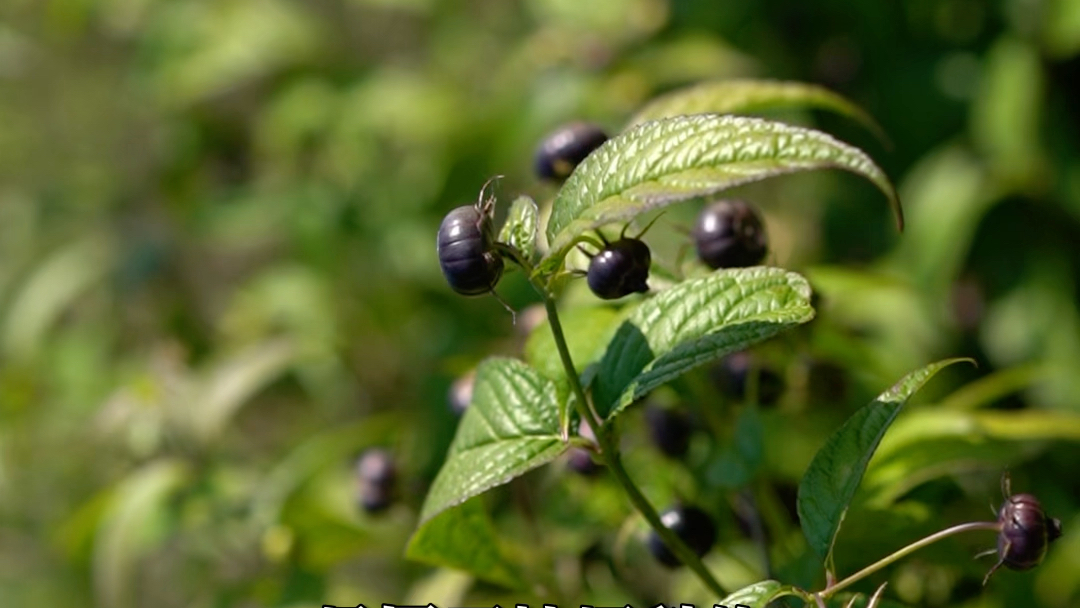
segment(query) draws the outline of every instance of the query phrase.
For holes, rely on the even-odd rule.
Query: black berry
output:
[[[662,453],[673,458],[682,458],[687,453],[693,428],[691,419],[684,411],[652,405],[646,409],[645,414],[649,435],[653,442]]]
[[[700,557],[706,554],[710,550],[716,539],[717,530],[710,516],[700,509],[692,506],[677,506],[667,510],[660,514],[663,525],[673,531],[677,537],[684,541],[693,552]],[[671,567],[678,567],[682,562],[670,550],[655,531],[651,531],[647,540],[647,545],[656,559],[666,566]]]
[[[536,174],[542,179],[557,181],[565,180],[582,161],[593,151],[607,141],[608,137],[604,131],[594,124],[582,122],[574,122],[560,128],[546,137],[535,154],[534,167]]]
[[[757,211],[743,200],[720,200],[704,208],[698,217],[696,224],[692,232],[699,258],[711,268],[747,267],[759,264],[765,257],[768,247],[763,221]]]
[[[396,465],[392,454],[387,450],[380,448],[371,448],[363,453],[358,460],[356,466],[357,492],[358,503],[363,510],[369,513],[378,513],[389,507],[393,501],[397,477]]]
[[[647,245],[642,240],[631,238],[622,238],[608,244],[598,253],[591,258],[587,274],[587,283],[594,294],[601,299],[617,299],[632,293],[643,293],[648,291],[647,281],[651,262],[651,254]]]

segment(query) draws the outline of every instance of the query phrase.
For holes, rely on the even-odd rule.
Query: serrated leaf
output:
[[[499,233],[497,240],[513,247],[519,251],[527,260],[532,261],[536,253],[536,240],[538,229],[538,207],[532,198],[522,195],[513,201],[505,222]]]
[[[560,321],[571,357],[579,373],[596,360],[602,353],[598,346],[611,332],[611,326],[620,316],[619,310],[609,306],[579,306],[570,308],[559,315]],[[557,380],[566,378],[563,367],[550,327],[549,322],[545,319],[530,335],[524,348],[524,356],[527,362],[548,378]]]
[[[797,509],[803,531],[812,549],[829,564],[833,545],[843,519],[869,462],[885,433],[903,406],[928,380],[945,367],[967,359],[948,359],[927,366],[909,374],[872,402],[855,413],[832,435],[814,457],[800,484],[798,495]]]
[[[771,601],[786,596],[802,596],[792,586],[783,584],[774,580],[765,580],[745,587],[730,594],[720,601],[719,605],[731,608],[742,606],[749,608],[766,608]]]
[[[431,486],[420,515],[421,522],[425,522],[444,510],[461,503],[491,488],[502,484],[552,460],[568,447],[560,437],[559,404],[566,399],[565,391],[554,382],[519,360],[504,358],[488,358],[477,368],[472,401],[462,419],[444,464]]]
[[[480,500],[474,498],[452,508],[443,511],[419,527],[410,540],[406,552],[406,558],[424,563],[467,571],[487,581],[513,588],[523,587],[519,571],[511,563],[499,546],[497,534]]]
[[[597,367],[593,387],[594,402],[601,415],[612,416],[646,393],[697,366],[766,339],[787,328],[810,320],[814,313],[809,301],[811,290],[806,280],[798,274],[775,268],[756,267],[718,271],[700,279],[688,280],[641,303],[617,329]]]
[[[676,116],[708,113],[725,114],[751,114],[770,110],[807,107],[831,111],[858,121],[883,141],[888,141],[882,129],[872,117],[852,102],[824,87],[806,83],[764,80],[727,80],[702,83],[674,91],[657,98],[640,110],[629,122],[630,126],[657,119]]]
[[[893,186],[880,168],[862,151],[819,131],[755,118],[706,114],[668,118],[644,123],[612,138],[588,156],[576,169],[560,190],[554,202],[546,233],[552,250],[541,264],[541,272],[557,269],[579,235],[609,223],[628,220],[643,212],[681,201],[716,193],[731,187],[793,172],[829,168],[839,168],[864,176],[886,194],[901,227],[903,223],[901,208]]]

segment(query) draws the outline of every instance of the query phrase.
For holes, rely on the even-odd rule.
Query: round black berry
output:
[[[716,539],[717,530],[710,516],[700,509],[692,506],[677,506],[667,510],[660,514],[663,525],[673,531],[677,537],[684,541],[693,552],[700,557],[706,554],[710,550]],[[647,540],[647,545],[656,559],[666,566],[671,567],[678,567],[682,562],[671,551],[655,531],[651,531]]]
[[[608,244],[591,259],[587,273],[587,283],[594,294],[601,299],[617,299],[632,293],[643,293],[648,291],[647,281],[651,262],[651,254],[647,245],[642,240],[631,238],[622,238]]]
[[[557,181],[565,180],[582,161],[593,151],[607,141],[608,137],[604,131],[594,124],[582,122],[574,122],[560,128],[546,137],[535,154],[534,167],[536,174],[542,179]]]
[[[742,200],[719,200],[705,207],[699,215],[692,234],[694,239],[699,258],[711,268],[747,267],[759,264],[764,258],[768,249],[767,240],[762,219],[754,208]]]
[[[451,288],[459,294],[471,296],[491,292],[499,281],[504,267],[503,259],[494,248],[494,231],[489,204],[460,206],[448,213],[442,222],[438,232],[437,247],[441,270]]]
[[[682,458],[687,453],[693,428],[692,421],[684,411],[652,405],[644,411],[650,437],[659,450],[664,454],[672,458]]]
[[[1035,567],[1043,560],[1049,544],[1061,536],[1061,521],[1047,517],[1035,495],[1023,493],[1008,497],[1000,509],[998,520],[1001,526],[997,544],[1000,563],[1013,570],[1026,570]]]
[[[356,466],[357,494],[358,503],[363,510],[369,513],[376,513],[384,510],[392,504],[397,478],[396,464],[392,455],[389,451],[381,448],[371,448],[363,453],[358,460]]]

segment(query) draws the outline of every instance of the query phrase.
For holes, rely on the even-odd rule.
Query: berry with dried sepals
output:
[[[538,177],[545,180],[564,181],[588,155],[607,141],[608,137],[602,129],[596,125],[584,122],[574,122],[561,127],[546,137],[537,150],[534,160],[534,168]]]
[[[663,525],[673,531],[694,553],[700,557],[706,554],[714,544],[717,536],[717,530],[710,516],[701,509],[691,506],[675,506],[659,514]],[[667,546],[654,530],[649,533],[647,545],[654,557],[664,565],[673,568],[679,566],[682,562]]]
[[[462,206],[454,209],[445,216],[438,231],[437,248],[441,271],[452,289],[461,295],[473,296],[493,292],[503,272],[504,264],[502,257],[495,248],[495,232],[492,219],[495,198],[483,199],[483,193],[491,180],[485,185],[476,204]]]
[[[1038,499],[1033,494],[1023,493],[1007,497],[999,511],[998,520],[1000,527],[997,543],[997,552],[999,560],[984,577],[984,586],[995,571],[1003,565],[1010,569],[1020,571],[1032,569],[1041,563],[1050,544],[1062,535],[1061,520],[1047,517]]]
[[[356,464],[357,496],[359,505],[366,513],[377,513],[385,510],[392,504],[397,480],[397,470],[393,455],[388,450],[381,448],[372,448],[367,450],[361,455]]]
[[[757,211],[743,200],[719,200],[704,208],[699,215],[692,233],[698,255],[702,262],[712,269],[754,266],[762,262],[769,248],[763,222]]]

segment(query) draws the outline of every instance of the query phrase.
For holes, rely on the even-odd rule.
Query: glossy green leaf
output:
[[[717,193],[731,187],[793,172],[830,168],[839,168],[864,176],[886,194],[901,227],[903,222],[901,208],[893,186],[883,172],[864,152],[818,131],[755,118],[706,114],[662,119],[641,124],[609,140],[581,163],[559,191],[546,230],[551,249],[540,269],[551,270],[558,267],[578,235],[606,224],[628,220],[641,213],[677,202]]]
[[[532,261],[536,253],[536,244],[538,228],[538,207],[531,197],[523,195],[515,199],[511,205],[507,218],[499,233],[497,240],[513,247],[519,251],[527,260]]]
[[[618,309],[608,306],[580,306],[569,308],[558,315],[571,357],[579,373],[601,356],[603,351],[598,347],[606,337],[610,336],[612,324],[618,320],[620,313]],[[544,320],[532,333],[525,344],[524,355],[526,361],[547,377],[555,380],[566,379],[563,367],[548,321]]]
[[[932,364],[909,374],[872,402],[855,413],[831,436],[816,454],[800,484],[797,507],[801,525],[810,545],[827,563],[831,562],[831,551],[845,514],[870,460],[888,428],[909,398],[940,370],[947,366],[967,359],[949,359]]]
[[[730,594],[720,601],[719,605],[729,608],[743,607],[752,608],[766,608],[772,600],[787,596],[800,596],[801,594],[793,587],[774,580],[765,580],[745,587]]]
[[[411,538],[406,550],[406,558],[434,565],[464,570],[490,582],[517,589],[523,586],[520,574],[500,548],[497,534],[479,499],[473,499],[443,511],[423,524]]]
[[[771,110],[795,108],[811,108],[831,111],[858,121],[883,140],[887,139],[882,129],[871,116],[849,100],[823,87],[807,83],[764,80],[727,80],[703,83],[677,90],[657,98],[640,110],[628,124],[634,125],[653,120],[681,115],[712,113],[721,114],[752,114]]]
[[[719,271],[698,279],[686,281],[643,302],[616,329],[596,370],[593,386],[594,403],[602,415],[613,415],[648,392],[697,366],[766,339],[787,328],[810,320],[814,313],[809,301],[811,293],[810,285],[800,275],[776,268],[755,267]]]
[[[425,522],[449,507],[459,504],[491,488],[505,483],[557,457],[567,446],[560,436],[559,417],[559,404],[566,399],[565,391],[554,382],[519,360],[504,358],[488,358],[477,368],[472,401],[462,419],[443,466],[431,486],[420,515],[421,522]]]

